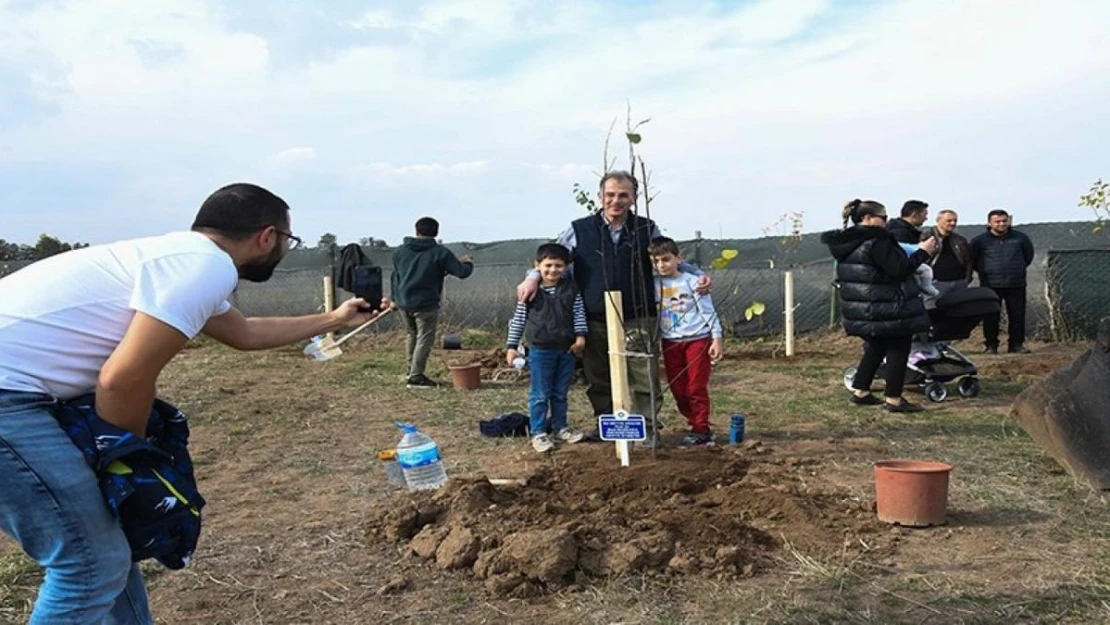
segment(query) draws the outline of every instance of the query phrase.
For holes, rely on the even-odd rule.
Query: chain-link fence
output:
[[[1110,315],[1110,248],[1096,248],[1094,249],[1054,250],[1046,253],[1044,297],[1052,338],[1059,340],[1091,339],[1096,336],[1099,319]]]
[[[782,335],[784,328],[785,293],[784,272],[788,263],[793,271],[795,332],[802,333],[836,324],[838,320],[833,286],[834,264],[825,251],[807,235],[799,247],[788,250],[775,238],[748,241],[699,239],[679,243],[686,259],[706,268],[713,281],[713,300],[727,335],[742,337]],[[1055,340],[1091,337],[1098,319],[1110,313],[1110,249],[1103,247],[1055,250],[1033,237],[1039,251],[1028,271],[1027,329],[1030,336]],[[480,328],[503,332],[513,312],[516,285],[523,279],[540,238],[479,244],[461,243],[448,245],[457,255],[470,254],[475,258],[475,272],[464,281],[449,277],[445,280],[442,319],[445,328]],[[300,315],[323,311],[325,304],[325,276],[334,276],[336,261],[335,248],[296,250],[285,258],[269,282],[259,284],[241,281],[232,302],[248,316]],[[382,267],[386,293],[390,279],[392,248],[364,248],[372,262]],[[712,269],[712,261],[729,249],[740,249],[740,256],[724,268]],[[0,262],[0,277],[25,266],[31,261]],[[335,290],[336,303],[351,295]],[[391,328],[397,320],[384,320],[381,328]],[[762,304],[762,314],[745,315],[747,310],[758,310]],[[809,262],[792,262],[791,256],[804,258]]]

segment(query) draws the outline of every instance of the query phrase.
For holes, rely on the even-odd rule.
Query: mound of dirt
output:
[[[527,597],[594,578],[651,572],[723,579],[750,576],[773,565],[785,545],[824,557],[852,559],[876,555],[890,545],[888,529],[875,519],[872,500],[859,501],[843,493],[817,491],[814,460],[782,457],[757,444],[746,448],[709,448],[660,451],[656,460],[643,453],[634,454],[632,467],[620,469],[610,445],[581,445],[555,454],[550,464],[528,476],[526,486],[494,486],[485,478],[455,478],[436,495],[417,495],[367,523],[367,538],[406,542],[411,552],[442,569],[471,569],[493,595]]]

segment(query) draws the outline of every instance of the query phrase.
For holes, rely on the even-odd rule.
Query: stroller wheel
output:
[[[979,396],[981,389],[980,383],[978,379],[974,377],[965,377],[960,379],[957,385],[957,390],[960,395],[965,398],[973,398]]]
[[[848,366],[843,373],[843,384],[848,391],[854,391],[853,384],[857,370],[857,366]]]
[[[933,381],[925,385],[924,392],[930,401],[938,403],[943,401],[947,398],[948,392],[946,386],[942,383]]]

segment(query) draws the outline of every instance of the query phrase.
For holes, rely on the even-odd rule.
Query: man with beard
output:
[[[899,217],[889,221],[886,227],[897,242],[916,246],[922,240],[922,233],[920,229],[927,219],[928,215],[928,204],[919,200],[909,200],[904,203]]]
[[[988,214],[988,225],[986,231],[973,238],[970,245],[972,263],[980,284],[995,291],[1005,306],[1008,319],[1008,349],[1010,353],[1024,354],[1030,351],[1024,344],[1026,303],[1027,269],[1034,259],[1035,250],[1032,241],[1023,233],[1012,228],[1010,215],[1003,209],[993,209]],[[983,325],[986,353],[997,353],[999,346],[1000,312],[984,317]]]
[[[266,281],[287,252],[301,242],[290,232],[289,205],[269,191],[251,184],[233,184],[217,190],[202,205],[191,230],[81,249],[50,257],[0,280],[0,485],[0,528],[19,543],[46,571],[31,618],[31,623],[152,623],[142,578],[123,532],[104,501],[96,477],[79,450],[55,420],[51,410],[57,403],[96,390],[96,414],[104,421],[144,437],[160,372],[191,338],[202,332],[239,350],[267,349],[370,320],[363,300],[349,300],[334,312],[289,318],[246,318],[227,302],[239,280]]]

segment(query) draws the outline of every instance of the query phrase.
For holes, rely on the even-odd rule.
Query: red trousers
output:
[[[662,341],[662,353],[670,390],[682,415],[686,417],[692,431],[696,433],[709,433],[710,404],[708,386],[712,366],[709,352],[711,341],[710,337],[691,341]]]

